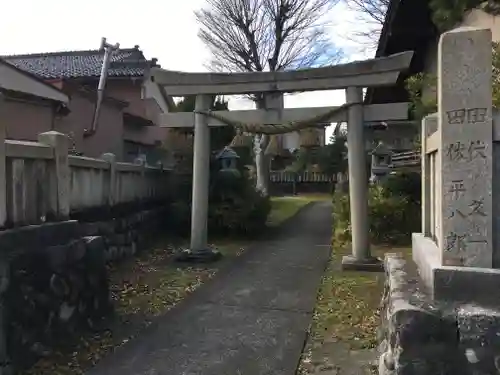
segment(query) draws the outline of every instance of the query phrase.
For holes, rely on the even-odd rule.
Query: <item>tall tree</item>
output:
[[[208,67],[214,71],[239,72],[246,71],[253,72],[287,70],[319,66],[338,62],[341,56],[340,51],[334,45],[328,32],[326,15],[339,0],[206,0],[206,6],[195,13],[201,26],[199,36],[208,47],[213,57]],[[265,135],[255,135],[255,156],[257,175],[257,188],[264,194],[268,193],[269,159],[264,152],[269,142],[269,137]],[[258,108],[265,108],[265,99],[263,94],[251,96]]]
[[[344,134],[336,136],[331,136],[330,143],[321,148],[321,151],[318,156],[318,164],[323,173],[331,175],[338,173],[345,173],[347,169],[347,148],[346,144],[347,140]]]
[[[235,130],[231,127],[227,126],[221,127],[215,127],[210,129],[210,142],[212,151],[220,150],[228,144],[230,143],[235,134]],[[193,112],[195,109],[196,96],[193,95],[182,98],[176,105],[176,111],[183,112]],[[221,97],[213,96],[212,103],[210,109],[216,111],[221,111],[228,110],[228,102]]]
[[[299,172],[303,171],[314,165],[318,166],[322,173],[333,175],[340,172],[345,172],[347,169],[347,155],[346,138],[344,134],[330,137],[330,143],[315,149],[306,149],[302,148],[295,153],[295,161],[292,165],[292,170]]]

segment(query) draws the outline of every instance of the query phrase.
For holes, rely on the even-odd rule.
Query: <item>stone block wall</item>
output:
[[[405,260],[401,255],[387,254],[385,259],[386,279],[384,292],[381,303],[381,324],[379,334],[380,344],[379,375],[489,375],[500,374],[500,340],[498,334],[500,330],[500,308],[493,306],[487,308],[474,306],[468,304],[448,303],[433,301],[423,283],[413,262]]]
[[[105,245],[105,258],[107,262],[117,261],[134,255],[141,250],[148,247],[155,236],[164,226],[168,212],[168,206],[159,206],[161,207],[147,209],[137,212],[129,213],[117,218],[111,218],[107,220],[92,222],[81,222],[85,236],[101,236]]]
[[[30,363],[65,342],[78,331],[96,327],[111,311],[108,283],[104,257],[105,245],[101,237],[82,236],[81,227],[76,220],[23,227],[0,232],[0,248],[2,249],[0,263],[1,274],[0,303],[0,362],[3,368],[0,372]]]
[[[139,207],[129,207],[125,211],[108,215],[92,213],[73,214],[80,219],[20,227],[0,232],[0,319],[0,374],[10,373],[14,369],[25,368],[44,356],[76,339],[84,331],[101,329],[113,312],[109,291],[107,264],[132,256],[148,246],[162,227],[167,216],[168,205],[150,204],[138,211]]]

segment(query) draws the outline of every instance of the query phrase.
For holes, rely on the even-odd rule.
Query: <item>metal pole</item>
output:
[[[347,134],[350,208],[352,239],[352,255],[343,257],[342,264],[342,269],[359,270],[381,270],[381,262],[371,256],[370,249],[368,212],[368,186],[367,175],[366,154],[364,136],[363,111],[362,103],[363,97],[362,88],[354,87],[349,87],[346,91],[346,100],[348,104],[355,104],[349,107],[348,114],[348,130]]]
[[[102,38],[101,43],[100,50],[104,50],[104,55],[100,78],[98,86],[96,106],[95,109],[91,127],[89,131],[85,132],[89,135],[94,133],[97,129],[98,122],[103,99],[104,95],[104,91],[105,87],[110,63],[113,52],[117,51],[119,48],[119,43],[112,45],[106,42],[106,38]]]

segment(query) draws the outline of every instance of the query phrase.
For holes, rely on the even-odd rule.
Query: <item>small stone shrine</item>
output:
[[[500,208],[500,143],[500,113],[492,108],[492,35],[490,29],[457,28],[442,35],[438,46],[438,112],[423,119],[422,127],[422,233],[414,233],[412,239],[412,262],[397,254],[387,254],[385,261],[386,285],[382,302],[381,353],[378,374],[417,375],[500,374],[500,249],[498,236]]]

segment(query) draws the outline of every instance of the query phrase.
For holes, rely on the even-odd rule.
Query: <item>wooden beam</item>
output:
[[[215,111],[213,112],[232,121],[237,121],[245,123],[276,124],[280,124],[295,121],[300,121],[320,115],[331,110],[336,107],[313,107],[311,108],[294,108],[278,110],[252,110],[230,111]],[[408,115],[408,109],[409,103],[392,103],[390,104],[376,104],[364,106],[364,119],[365,123],[378,121],[399,120],[406,120]],[[186,128],[193,127],[194,121],[194,113],[190,112],[177,112],[173,113],[166,113],[159,116],[159,126],[173,128]],[[347,110],[336,114],[330,119],[330,123],[347,121]],[[227,126],[218,120],[209,117],[208,122],[208,126]]]
[[[149,79],[164,88],[169,95],[178,96],[205,94],[240,94],[262,92],[289,92],[342,89],[348,87],[367,87],[389,85],[395,84],[400,72],[408,69],[414,53],[409,51],[384,57],[326,67],[291,71],[263,72],[231,73],[189,73],[165,70],[160,68],[151,68]]]

